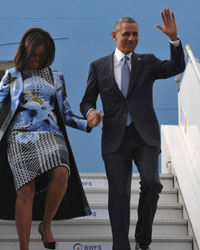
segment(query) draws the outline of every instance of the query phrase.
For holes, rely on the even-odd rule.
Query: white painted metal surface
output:
[[[189,45],[186,45],[185,54],[188,59],[187,65],[181,81],[180,74],[177,78],[177,81],[180,85],[178,96],[178,120],[179,126],[161,126],[162,148],[162,173],[174,174],[177,178],[186,208],[199,249],[200,247],[200,65],[197,59],[195,58]]]
[[[192,226],[195,236],[199,246],[200,242],[200,187],[196,173],[193,170],[193,163],[190,155],[185,144],[181,131],[179,126],[162,126],[162,145],[165,144],[167,145],[169,153],[168,154],[169,159],[165,158],[166,162],[162,161],[162,164],[165,165],[167,161],[171,161],[171,170],[173,174],[177,176],[177,178],[183,198]]]
[[[200,65],[197,59],[195,58],[189,45],[186,46],[186,51],[189,57],[189,59],[181,82],[180,83],[180,88],[178,94],[178,103],[179,125],[187,148],[192,160],[193,164],[193,169],[198,177],[200,183]]]

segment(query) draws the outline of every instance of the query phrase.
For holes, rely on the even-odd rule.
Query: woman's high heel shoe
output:
[[[44,242],[43,239],[43,233],[41,229],[41,224],[43,223],[40,223],[38,229],[39,234],[40,232],[41,238],[41,239],[43,242],[44,247],[50,249],[56,249],[56,242]]]

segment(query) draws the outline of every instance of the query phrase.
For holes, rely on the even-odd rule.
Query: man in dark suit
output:
[[[138,42],[138,25],[134,19],[127,17],[119,18],[115,24],[112,34],[112,38],[116,41],[117,47],[114,52],[110,55],[91,63],[88,80],[87,89],[80,105],[81,112],[88,120],[91,127],[96,127],[103,119],[102,150],[102,154],[105,165],[109,186],[109,202],[108,206],[113,238],[113,250],[131,250],[128,237],[130,218],[130,199],[132,168],[132,160],[134,160],[139,172],[141,180],[141,190],[138,208],[138,219],[135,232],[136,246],[136,250],[140,249],[144,250],[148,249],[151,242],[153,221],[157,206],[159,195],[162,189],[162,184],[160,183],[158,171],[158,158],[160,151],[160,137],[159,126],[153,106],[152,93],[153,84],[156,79],[161,79],[168,78],[182,72],[185,67],[184,56],[181,43],[178,37],[174,15],[169,9],[164,8],[161,12],[163,27],[156,25],[161,31],[169,37],[170,41],[170,60],[161,61],[152,54],[136,54],[134,51]],[[96,110],[96,101],[99,93],[100,94],[103,106],[104,117],[101,112]]]

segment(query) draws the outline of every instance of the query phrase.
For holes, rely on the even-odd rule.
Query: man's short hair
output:
[[[117,20],[114,25],[114,30],[115,32],[119,30],[120,30],[122,22],[123,23],[134,23],[138,26],[137,22],[132,18],[130,17],[124,16],[126,17],[122,17]]]

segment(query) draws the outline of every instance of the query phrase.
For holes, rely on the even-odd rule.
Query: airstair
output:
[[[162,173],[173,174],[177,180],[179,190],[181,194],[182,200],[181,202],[185,208],[186,212],[183,218],[188,218],[188,220],[191,225],[191,229],[189,235],[193,236],[193,250],[200,249],[200,65],[198,59],[194,57],[191,47],[188,44],[185,49],[185,56],[188,60],[184,73],[181,80],[181,75],[177,76],[176,80],[179,85],[178,98],[178,126],[167,126],[165,125],[161,126],[162,144]]]
[[[82,174],[81,176],[83,185],[85,189],[92,211],[92,215],[91,216],[65,221],[59,221],[53,222],[53,231],[58,242],[57,249],[62,250],[111,250],[112,243],[111,232],[108,215],[107,204],[108,189],[107,180],[105,174]],[[182,200],[176,179],[172,174],[161,174],[161,181],[164,186],[164,189],[160,197],[158,208],[153,227],[153,237],[152,250],[167,250],[171,249],[180,250],[193,250],[193,238],[189,233],[189,226],[188,219],[184,218],[185,209],[184,206],[180,200]],[[4,250],[18,250],[18,242],[14,221],[0,221],[0,249]],[[132,179],[131,212],[130,238],[132,249],[134,249],[134,234],[137,216],[137,206],[139,194],[139,176],[135,173]],[[37,231],[38,223],[33,222],[31,236],[30,250],[44,250],[39,235]]]

